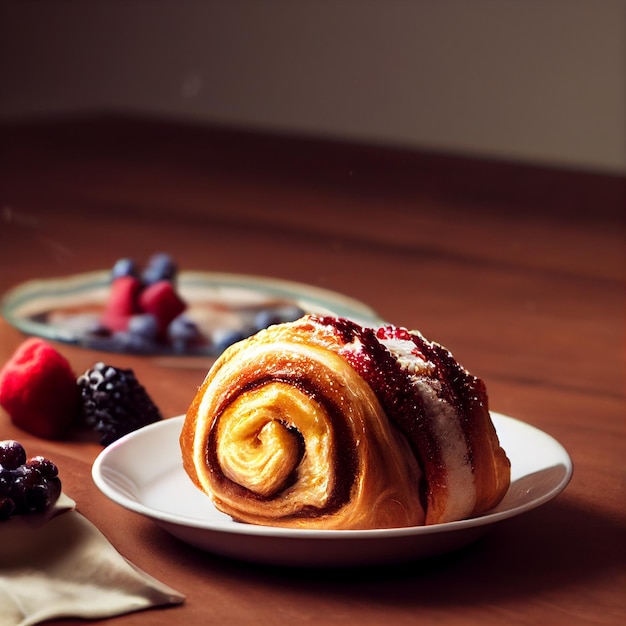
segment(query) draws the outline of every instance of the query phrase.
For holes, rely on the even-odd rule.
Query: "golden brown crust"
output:
[[[369,332],[352,336],[346,329],[309,316],[292,323],[275,326],[229,348],[212,367],[189,408],[180,439],[184,467],[195,484],[212,497],[217,507],[239,521],[275,526],[336,529],[396,527],[438,523],[482,514],[499,502],[508,488],[510,464],[499,443],[487,406],[487,396],[482,382],[462,369],[443,348],[419,338],[414,341],[439,364],[434,369],[430,361],[410,377],[398,366],[394,371],[395,357]],[[372,364],[377,355],[395,388],[382,389],[380,373]],[[404,403],[396,401],[402,385],[410,388]]]
[[[184,467],[196,485],[211,495],[217,507],[239,521],[275,526],[328,529],[373,528],[421,525],[425,520],[417,488],[420,470],[403,437],[388,427],[388,422],[375,395],[346,361],[330,350],[298,342],[288,343],[279,340],[280,333],[266,332],[263,337],[229,350],[212,368],[189,409],[181,435],[181,445]],[[282,457],[266,472],[271,454]],[[302,441],[300,453],[293,444],[294,440]],[[262,476],[263,485],[254,484]]]

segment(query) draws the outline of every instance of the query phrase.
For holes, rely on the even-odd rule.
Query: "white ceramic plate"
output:
[[[530,510],[552,499],[566,487],[572,475],[572,463],[565,449],[549,435],[516,419],[493,412],[493,420],[501,442],[512,463],[512,484],[502,503],[489,514],[473,519],[430,526],[376,530],[303,530],[268,527],[238,523],[216,509],[208,498],[193,485],[183,469],[178,440],[184,417],[171,418],[145,427],[120,439],[102,451],[93,465],[92,476],[99,489],[118,504],[151,519],[174,536],[198,548],[225,556],[266,564],[300,566],[352,566],[394,563],[438,555],[465,546],[486,532],[494,523]]]
[[[225,330],[237,329],[247,318],[266,306],[293,305],[308,313],[346,317],[365,325],[377,325],[382,323],[380,317],[365,303],[336,292],[301,283],[264,277],[223,273],[181,271],[177,278],[177,290],[188,306],[185,315],[196,323],[206,336]],[[109,296],[111,270],[103,270],[58,278],[28,281],[8,291],[2,298],[2,314],[8,322],[26,334],[110,352],[132,352],[128,345],[106,339],[90,337],[86,330],[97,322]],[[166,346],[157,346],[148,353],[176,354],[176,351]],[[216,349],[208,344],[192,353],[215,355]]]

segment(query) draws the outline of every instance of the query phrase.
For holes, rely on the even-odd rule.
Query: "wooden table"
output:
[[[492,409],[526,421],[560,440],[573,458],[574,476],[568,488],[550,504],[498,525],[482,540],[455,553],[402,567],[340,572],[271,568],[232,561],[192,549],[145,520],[109,501],[91,482],[90,467],[101,448],[98,444],[36,439],[11,425],[5,412],[0,414],[0,437],[21,439],[29,451],[56,459],[68,494],[125,557],[187,596],[184,606],[130,614],[109,621],[120,626],[172,624],[464,624],[626,624],[624,559],[626,516],[624,478],[624,179],[619,177],[313,140],[302,140],[152,121],[106,117],[53,121],[0,128],[0,292],[31,278],[53,277],[106,268],[122,255],[143,259],[156,250],[174,254],[182,268],[261,275],[292,280],[338,291],[368,303],[390,322],[417,329],[448,347],[466,367],[486,380]],[[100,359],[132,368],[167,417],[184,413],[206,372],[204,364],[195,368],[165,367],[157,359],[96,353],[55,343],[79,373]],[[24,337],[3,320],[0,324],[0,363],[4,363]]]

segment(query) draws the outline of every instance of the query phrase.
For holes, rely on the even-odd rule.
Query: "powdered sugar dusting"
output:
[[[451,396],[449,381],[445,380],[446,371],[437,360],[430,360],[432,344],[415,331],[389,325],[378,328],[363,328],[347,320],[326,318],[316,318],[314,333],[325,337],[327,346],[330,337],[335,350],[346,358],[369,383],[389,416],[408,437],[422,438],[421,433],[428,432],[433,463],[444,472],[442,477],[448,487],[443,509],[437,516],[445,520],[463,519],[473,510],[476,499],[476,489],[469,446],[460,422],[460,416]]]
[[[447,472],[449,485],[455,485],[454,489],[449,491],[450,496],[446,504],[445,516],[451,519],[458,519],[463,517],[474,508],[476,491],[469,450],[455,408],[437,394],[438,380],[434,386],[431,380],[417,377],[414,381],[419,390],[426,412],[431,418],[430,425],[437,439],[441,442],[440,449]]]
[[[418,350],[413,342],[398,338],[389,338],[379,339],[380,343],[384,345],[393,355],[399,363],[402,368],[412,376],[423,375],[429,375],[434,372],[435,366],[432,362],[427,362]]]
[[[434,363],[427,361],[413,342],[402,338],[383,338],[379,336],[379,340],[391,353],[408,376],[409,381],[417,389],[422,400],[425,412],[430,418],[429,424],[439,442],[443,463],[447,470],[447,483],[456,487],[450,491],[450,497],[446,505],[445,516],[450,519],[459,519],[474,507],[476,492],[468,445],[459,421],[459,416],[454,406],[443,397],[441,382],[436,377],[436,367]]]

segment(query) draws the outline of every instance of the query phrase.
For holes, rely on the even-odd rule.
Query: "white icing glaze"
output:
[[[451,487],[443,516],[447,519],[462,519],[473,509],[476,499],[476,489],[467,441],[463,432],[456,409],[443,396],[441,381],[437,377],[436,364],[427,360],[411,340],[396,338],[377,339],[398,363],[403,371],[407,373],[409,382],[416,387],[426,410],[431,418],[430,426],[441,450],[442,460],[447,472],[447,483]],[[370,358],[359,337],[355,336],[351,342],[342,346],[338,352],[359,355],[359,359]],[[320,333],[326,334],[333,327],[315,321]],[[421,338],[420,333],[412,332]]]
[[[466,515],[467,511],[473,509],[476,496],[476,491],[467,443],[459,421],[459,417],[454,407],[442,397],[442,387],[440,382],[435,376],[435,364],[425,360],[412,341],[395,338],[380,340],[396,360],[404,371],[408,373],[410,382],[417,387],[425,408],[432,418],[431,426],[437,440],[441,443],[440,448],[444,464],[447,469],[447,483],[455,487],[449,491],[450,495],[444,515],[450,519],[458,519]]]

